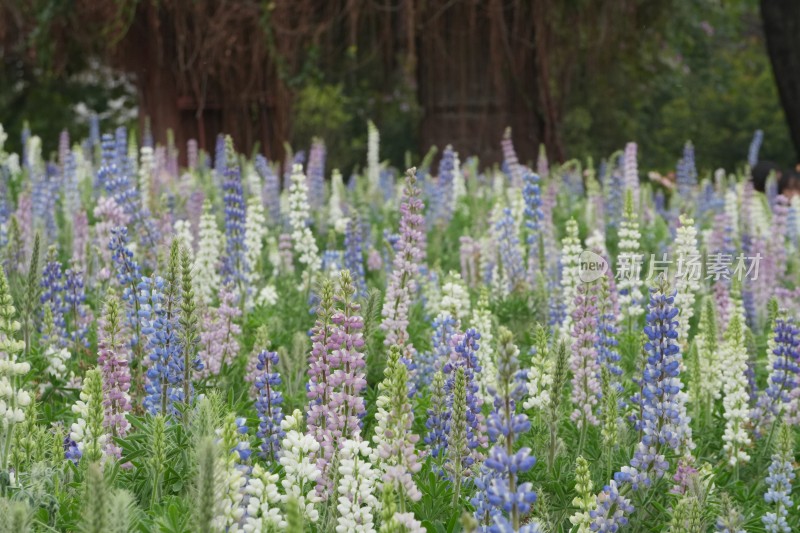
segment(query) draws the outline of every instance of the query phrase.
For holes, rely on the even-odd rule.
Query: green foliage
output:
[[[98,463],[90,463],[86,472],[82,519],[81,517],[80,530],[84,533],[104,533],[109,529],[110,512],[108,497],[108,488],[105,481],[102,466]]]
[[[643,41],[638,54],[628,61],[618,60],[611,68],[614,74],[593,77],[591,83],[574,92],[566,109],[562,129],[569,153],[602,157],[633,139],[640,147],[640,167],[674,170],[685,140],[692,140],[697,148],[697,165],[700,170],[710,171],[717,167],[734,168],[744,160],[754,130],[764,129],[765,139],[760,158],[786,165],[793,162],[793,149],[773,78],[761,28],[757,0],[739,0],[732,2],[674,2],[662,26],[643,28],[637,38]]]
[[[211,533],[211,523],[214,517],[215,499],[215,481],[217,465],[217,449],[211,436],[206,436],[196,445],[196,470],[194,488],[193,525],[197,532]]]

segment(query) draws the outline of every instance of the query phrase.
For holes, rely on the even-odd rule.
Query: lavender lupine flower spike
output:
[[[605,276],[601,276],[598,295],[597,334],[597,358],[600,365],[609,371],[610,385],[616,392],[621,393],[623,389],[619,379],[623,372],[619,365],[621,357],[617,348],[618,344],[617,336],[619,332],[617,326],[618,307],[615,289],[612,285],[613,279],[610,272]],[[621,406],[625,403],[620,400]]]
[[[147,372],[148,381],[145,388],[147,395],[144,401],[145,408],[152,414],[160,413],[165,416],[168,412],[174,414],[178,413],[175,405],[189,400],[183,397],[187,391],[191,394],[191,385],[184,386],[184,379],[189,375],[184,368],[185,361],[179,334],[180,298],[180,254],[178,241],[173,241],[166,278],[154,277],[143,277],[139,285],[140,314],[142,323],[142,333],[148,337],[151,364]]]
[[[328,468],[341,443],[348,439],[360,440],[360,421],[365,411],[364,399],[361,395],[366,386],[364,370],[366,363],[363,352],[364,340],[362,335],[363,319],[358,313],[360,306],[353,301],[354,288],[348,271],[341,271],[339,289],[335,295],[338,305],[334,308],[334,293],[329,283],[324,284],[318,309],[318,320],[312,334],[313,345],[309,363],[309,398],[308,429],[321,446],[317,458],[317,466],[322,473],[318,480],[318,489],[322,494],[332,488],[332,478]]]
[[[457,369],[462,369],[465,377],[467,421],[466,434],[466,444],[470,455],[463,460],[463,465],[467,472],[475,462],[482,459],[481,449],[485,447],[487,442],[485,420],[482,410],[483,401],[479,393],[479,385],[477,373],[482,370],[479,364],[476,353],[479,347],[480,333],[471,328],[464,333],[457,333],[452,338],[450,360],[443,365],[443,372],[447,378],[446,387],[451,408],[454,401],[455,375]],[[451,435],[454,429],[451,425],[450,429]],[[448,441],[452,439],[449,435]]]
[[[339,288],[336,297],[338,310],[331,316],[332,326],[331,341],[339,347],[331,353],[331,363],[338,369],[332,374],[330,382],[334,390],[331,396],[332,407],[338,409],[337,421],[342,439],[359,439],[360,431],[360,420],[365,412],[365,403],[361,395],[367,386],[364,372],[366,365],[364,353],[365,343],[362,332],[364,325],[363,317],[359,315],[360,305],[354,301],[355,289],[349,271],[344,270],[340,273]]]
[[[597,330],[597,283],[583,283],[578,286],[575,298],[575,309],[572,315],[574,322],[572,335],[574,339],[570,364],[573,375],[572,382],[572,401],[574,408],[571,417],[581,430],[581,441],[579,445],[579,451],[584,442],[588,425],[598,425],[599,421],[595,413],[595,407],[598,403],[600,390],[600,368],[596,346],[598,341]]]
[[[624,177],[625,190],[631,192],[633,199],[633,203],[638,209],[639,201],[639,194],[640,188],[639,181],[637,155],[637,144],[633,142],[626,143],[623,159]]]
[[[225,173],[225,181],[223,185],[225,209],[225,221],[226,253],[223,259],[223,267],[222,271],[225,283],[232,283],[236,286],[239,297],[239,303],[244,296],[246,277],[249,270],[245,253],[245,231],[246,207],[243,197],[243,191],[239,166],[235,164],[235,155],[231,138],[226,136],[226,153],[229,160]]]
[[[763,434],[764,430],[776,419],[780,418],[785,409],[791,406],[791,394],[800,386],[800,330],[793,319],[784,310],[774,321],[773,337],[772,342],[768,343],[771,350],[768,358],[770,371],[767,388],[760,397],[751,417],[756,429],[756,435]]]
[[[107,432],[113,437],[125,437],[131,425],[126,418],[132,409],[130,395],[131,377],[128,363],[127,350],[120,337],[122,321],[120,302],[112,291],[107,300],[102,325],[102,337],[99,343],[98,363],[101,367],[103,392],[103,404],[105,409],[104,426]],[[106,453],[117,458],[121,457],[121,450],[111,438],[106,444]]]
[[[308,373],[307,397],[309,401],[307,416],[307,423],[308,433],[319,443],[324,441],[329,424],[334,424],[328,419],[327,410],[330,404],[331,388],[330,379],[333,372],[330,360],[332,348],[331,336],[333,325],[331,320],[334,310],[334,290],[331,280],[326,276],[323,280],[319,294],[320,300],[316,308],[317,319],[311,331],[311,349],[308,361],[309,366]]]
[[[269,164],[266,158],[260,154],[255,157],[254,166],[256,171],[260,176],[263,181],[263,185],[261,193],[262,202],[272,223],[276,225],[280,222],[280,187],[279,178]]]
[[[123,227],[111,229],[112,237],[109,246],[117,272],[116,278],[122,290],[122,300],[128,304],[127,319],[131,334],[130,343],[134,353],[134,359],[137,365],[142,365],[143,345],[140,338],[141,334],[141,323],[139,319],[140,303],[137,294],[140,277],[140,267],[134,259],[133,254],[128,247],[127,228]]]
[[[765,502],[775,505],[775,511],[768,512],[761,518],[767,533],[791,533],[792,529],[787,521],[788,512],[794,505],[791,496],[792,482],[795,478],[794,467],[794,436],[791,428],[787,425],[782,425],[778,436],[776,449],[772,457],[772,461],[768,469],[768,475],[766,479],[768,489],[764,497]]]
[[[542,203],[540,183],[540,176],[525,169],[523,176],[523,197],[525,201],[525,224],[527,232],[526,240],[528,251],[528,283],[533,287],[535,273],[538,268],[542,268],[544,266],[539,264],[543,245],[541,231],[541,224],[544,217],[541,207]]]
[[[324,141],[318,138],[314,138],[309,153],[308,165],[307,170],[308,175],[309,197],[309,202],[312,208],[317,210],[323,205],[325,193],[325,171],[326,149]]]
[[[430,451],[431,456],[435,459],[441,459],[446,450],[449,431],[449,427],[450,411],[447,405],[447,396],[445,388],[445,383],[443,374],[439,371],[434,374],[431,385],[431,406],[427,411],[427,419],[425,424],[428,431],[424,439],[425,444]]]
[[[512,291],[521,286],[525,280],[525,268],[519,245],[519,239],[515,222],[511,210],[507,208],[503,210],[503,215],[497,222],[495,226],[495,230],[499,248],[502,271],[502,279],[505,284],[508,291]]]
[[[597,508],[590,512],[592,531],[612,532],[628,522],[625,515],[633,512],[633,507],[621,491],[648,489],[656,479],[663,477],[669,465],[664,454],[670,450],[677,451],[686,440],[689,432],[688,419],[685,415],[685,396],[680,393],[683,386],[680,377],[681,354],[677,328],[678,309],[674,305],[674,295],[667,294],[668,288],[666,281],[662,278],[656,287],[652,287],[644,332],[648,339],[644,347],[647,357],[642,378],[642,393],[638,400],[641,404],[642,418],[640,422],[642,438],[636,449],[629,466],[623,467],[597,497]]]
[[[70,318],[69,327],[69,337],[75,349],[79,346],[88,347],[88,338],[87,340],[88,327],[91,321],[91,313],[87,307],[83,272],[77,264],[73,263],[65,272],[64,295],[64,300],[66,307],[65,311]]]
[[[510,174],[512,186],[521,187],[522,181],[522,171],[515,152],[511,136],[511,129],[510,127],[505,130],[501,143],[502,152],[504,157],[504,162],[507,166]]]
[[[362,228],[359,217],[354,213],[347,221],[345,232],[345,243],[344,265],[346,269],[350,271],[357,290],[356,296],[362,298],[367,296],[367,288],[365,279],[364,262],[362,247]]]
[[[258,354],[257,373],[254,385],[258,392],[258,396],[255,403],[259,416],[260,421],[257,436],[262,439],[262,456],[269,461],[277,459],[280,448],[280,444],[285,435],[281,427],[283,416],[281,406],[283,402],[283,396],[275,387],[281,384],[281,378],[276,369],[278,362],[278,353],[263,350]]]
[[[521,527],[521,517],[529,512],[531,505],[537,500],[531,482],[519,483],[519,476],[532,469],[536,462],[529,448],[525,447],[515,451],[517,437],[529,431],[531,425],[526,414],[516,414],[516,404],[525,392],[524,373],[520,372],[518,357],[519,351],[513,343],[512,333],[502,326],[498,331],[497,382],[498,386],[495,392],[494,408],[489,420],[489,436],[496,444],[492,447],[482,469],[482,474],[477,484],[480,491],[473,501],[476,508],[476,518],[484,523],[491,520],[493,527],[488,530],[538,532],[538,525],[534,522]]]
[[[449,223],[452,218],[453,212],[454,184],[454,163],[457,156],[450,145],[447,145],[443,153],[439,168],[439,173],[437,186],[438,192],[433,210],[435,219],[445,224]]]
[[[199,369],[201,377],[217,376],[225,364],[238,355],[239,351],[239,344],[237,338],[241,331],[241,327],[235,322],[242,314],[240,307],[236,306],[237,294],[232,285],[228,284],[219,291],[219,307],[207,309],[203,317],[203,324],[199,335],[201,348],[199,354],[199,358],[202,363]]]
[[[40,302],[49,307],[52,314],[54,329],[51,333],[55,333],[58,338],[48,339],[48,343],[57,344],[62,347],[67,346],[66,320],[65,322],[64,284],[61,264],[56,257],[56,250],[52,246],[48,252],[48,258],[42,270],[41,291]]]
[[[539,147],[539,154],[537,160],[536,168],[538,174],[544,178],[546,178],[550,175],[549,168],[549,162],[548,160],[546,146],[542,143]]]
[[[789,200],[782,193],[776,196],[772,206],[773,211],[771,231],[767,245],[768,264],[772,267],[773,272],[767,272],[764,274],[773,277],[779,281],[784,281],[786,274],[786,247],[787,221],[789,214]]]
[[[408,328],[410,307],[417,289],[419,266],[425,262],[425,240],[423,211],[424,205],[420,197],[420,190],[417,186],[416,169],[412,168],[407,171],[406,183],[400,208],[401,217],[400,224],[400,239],[395,247],[396,251],[382,311],[383,320],[381,327],[386,333],[384,344],[388,346],[397,345],[403,347],[405,358],[410,359],[413,355],[413,346],[409,343]]]

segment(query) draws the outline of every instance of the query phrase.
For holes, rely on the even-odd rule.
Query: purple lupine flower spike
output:
[[[400,224],[400,238],[395,247],[395,253],[382,311],[383,321],[380,326],[386,333],[384,344],[388,346],[397,345],[404,348],[404,358],[411,360],[414,352],[408,336],[409,312],[418,287],[419,266],[425,262],[425,231],[423,214],[424,205],[420,197],[420,190],[417,186],[415,168],[407,170],[406,184],[400,208],[401,217]]]
[[[258,354],[257,373],[254,385],[258,392],[255,405],[260,421],[258,428],[257,436],[263,440],[261,447],[261,456],[270,461],[277,460],[281,441],[285,434],[281,426],[283,415],[282,411],[283,397],[281,393],[277,388],[281,383],[280,375],[276,370],[278,363],[278,353],[263,350]]]

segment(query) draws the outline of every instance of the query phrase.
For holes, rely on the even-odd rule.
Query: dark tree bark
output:
[[[800,159],[800,0],[761,0],[760,4],[768,53],[771,61],[781,102],[784,109],[796,155]]]
[[[352,117],[362,121],[371,118],[384,127],[381,102],[407,99],[418,127],[419,152],[425,153],[432,143],[442,148],[450,142],[462,155],[478,155],[484,164],[501,161],[500,139],[509,125],[520,160],[533,163],[542,142],[552,162],[567,159],[561,126],[567,109],[598,76],[612,76],[614,64],[637,53],[645,26],[651,26],[673,1],[649,2],[642,0],[274,0],[117,0],[113,2],[41,0],[63,13],[43,23],[30,1],[0,0],[0,53],[5,42],[15,42],[25,63],[36,64],[36,34],[39,47],[50,47],[54,72],[65,74],[85,57],[102,57],[113,67],[136,74],[142,124],[148,116],[156,142],[165,143],[170,128],[184,164],[186,140],[196,139],[200,147],[213,152],[218,132],[230,133],[238,150],[249,154],[255,146],[273,160],[284,160],[284,143],[300,135],[291,122],[296,96],[311,83],[341,86],[371,103],[369,109]],[[766,32],[784,106],[790,117],[795,144],[800,146],[800,53],[800,20],[800,0],[762,0],[766,20],[778,28]]]

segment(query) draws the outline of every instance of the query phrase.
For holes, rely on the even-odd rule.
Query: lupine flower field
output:
[[[223,136],[211,155],[186,145],[188,167],[178,166],[179,147],[155,145],[121,128],[103,135],[95,122],[88,139],[71,139],[65,130],[51,159],[34,131],[0,133],[0,531],[323,532],[589,532],[785,532],[800,531],[796,476],[800,406],[800,198],[779,195],[773,178],[763,194],[749,181],[762,137],[757,134],[737,169],[697,171],[691,142],[680,153],[675,188],[664,188],[639,169],[635,142],[599,162],[576,160],[551,166],[542,154],[530,167],[517,159],[510,130],[501,140],[504,163],[488,166],[449,145],[402,171],[381,162],[379,132],[371,123],[364,169],[348,177],[326,166],[326,148],[321,139],[282,162],[246,158]],[[7,135],[23,135],[23,153],[7,153],[2,147]]]

